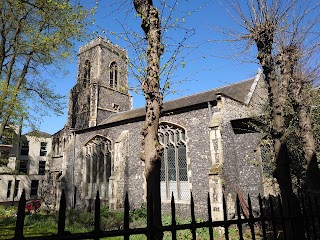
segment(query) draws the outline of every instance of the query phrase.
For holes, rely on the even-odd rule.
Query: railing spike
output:
[[[25,215],[25,210],[26,202],[25,193],[25,189],[23,189],[19,202],[17,216],[15,232],[15,238],[13,239],[24,239],[23,234],[24,223]]]
[[[280,210],[280,214],[282,227],[284,236],[284,239],[287,239],[287,231],[285,223],[285,219],[283,205],[281,199],[281,197],[278,193],[278,203]]]
[[[239,237],[240,239],[238,240],[242,240],[244,239],[243,236],[243,231],[241,221],[242,217],[241,219],[241,208],[240,201],[238,193],[236,196],[236,200],[237,214],[238,219],[237,224],[238,229],[239,233]]]
[[[124,240],[129,240],[130,236],[130,234],[127,234],[129,230],[129,225],[130,217],[129,213],[130,209],[129,201],[128,192],[126,192],[124,206],[124,228],[125,232],[124,236]]]
[[[263,237],[263,239],[267,239],[266,230],[265,217],[263,205],[262,199],[260,194],[258,195],[259,205],[260,214],[261,222]]]
[[[248,195],[248,199],[249,215],[249,224],[251,232],[252,238],[252,240],[255,240],[254,222],[253,220],[254,218],[253,214],[252,205],[251,199],[249,193]]]
[[[171,226],[175,227],[176,225],[176,215],[175,210],[176,212],[175,206],[175,202],[173,193],[172,191],[171,200],[171,217],[172,219]],[[172,239],[177,239],[176,233],[176,229],[174,228],[173,227],[171,231],[172,237]]]
[[[152,193],[148,193],[147,198],[147,230],[148,228],[147,239],[150,240],[148,239],[153,239],[154,230],[153,215],[153,200]]]
[[[223,205],[224,221],[225,239],[228,240],[229,240],[229,236],[228,227],[229,227],[227,214],[228,214],[227,210],[227,206],[224,194],[223,193],[222,199],[223,197],[222,201],[223,199]]]
[[[59,210],[58,228],[58,235],[63,235],[65,231],[65,227],[66,213],[66,199],[64,189],[63,189],[61,194]]]
[[[274,240],[277,240],[277,232],[275,220],[275,217],[273,205],[272,197],[273,196],[269,195],[269,202],[271,214],[272,227],[273,231],[273,236]]]
[[[213,240],[213,229],[211,223],[212,225],[212,210],[211,205],[210,194],[209,192],[207,196],[207,200],[208,216],[208,221],[210,224],[209,228],[209,232],[210,240]]]
[[[194,200],[192,192],[190,192],[190,196],[191,196],[190,200],[191,206],[190,204],[191,212],[191,221],[192,227],[191,231],[192,235],[192,239],[196,240],[194,239],[196,239],[196,230],[195,223],[196,225],[195,215],[194,204]]]
[[[99,191],[97,191],[95,202],[95,213],[94,230],[95,234],[99,235],[100,231],[100,223],[101,219],[100,214],[100,198]]]

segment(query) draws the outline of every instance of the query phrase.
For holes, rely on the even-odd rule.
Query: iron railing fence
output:
[[[309,240],[320,239],[320,211],[319,198],[314,195],[300,195],[299,200],[298,209],[292,209],[292,205],[288,204],[281,200],[280,196],[266,199],[258,195],[259,209],[259,216],[255,216],[251,200],[249,195],[245,205],[248,209],[243,209],[243,197],[237,196],[236,203],[236,217],[233,219],[228,219],[227,207],[225,198],[223,196],[223,220],[219,221],[212,221],[212,213],[209,193],[207,200],[208,220],[200,222],[196,221],[194,202],[192,194],[190,200],[191,222],[187,224],[177,224],[174,196],[171,199],[171,224],[167,226],[156,227],[153,223],[153,218],[152,199],[150,196],[147,202],[147,226],[144,228],[135,228],[133,229],[129,227],[129,203],[128,194],[126,194],[124,205],[124,215],[123,228],[118,230],[113,230],[103,231],[100,227],[100,203],[99,192],[97,192],[95,203],[95,207],[94,230],[90,232],[72,234],[65,231],[66,213],[66,200],[64,192],[62,192],[60,203],[57,234],[49,236],[33,237],[24,237],[23,233],[25,214],[25,192],[23,191],[19,202],[14,239],[46,240],[57,239],[98,239],[108,237],[123,236],[125,240],[129,239],[131,235],[143,234],[147,236],[147,239],[153,239],[160,234],[166,232],[170,232],[173,239],[177,239],[177,231],[184,230],[191,230],[192,239],[197,239],[196,230],[202,228],[209,228],[207,239],[214,240],[213,228],[219,227],[224,229],[224,236],[226,240],[230,239],[229,230],[230,226],[235,226],[238,230],[239,240],[248,239],[248,236],[244,237],[244,226],[248,228],[251,235],[250,239],[255,240],[259,234],[259,239],[280,239],[295,239],[302,239],[296,237],[300,235]]]

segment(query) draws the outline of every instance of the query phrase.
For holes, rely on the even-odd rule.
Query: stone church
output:
[[[48,179],[52,187],[50,195],[55,197],[51,204],[57,208],[62,189],[66,192],[68,206],[90,207],[99,189],[101,199],[112,209],[122,208],[125,194],[128,191],[131,208],[139,207],[146,202],[146,182],[144,176],[144,164],[139,158],[141,137],[140,132],[144,122],[145,108],[132,109],[131,97],[128,91],[127,51],[101,38],[98,38],[80,48],[78,56],[78,75],[76,84],[69,92],[68,117],[65,127],[52,136],[52,157],[49,168]],[[231,209],[234,202],[235,193],[241,192],[245,197],[248,193],[254,198],[265,191],[263,183],[263,172],[259,150],[260,142],[263,136],[247,124],[253,116],[259,114],[266,99],[266,92],[262,75],[260,71],[256,75],[249,79],[223,87],[196,94],[170,101],[164,102],[159,132],[160,142],[164,148],[161,165],[161,194],[164,210],[169,209],[171,192],[176,197],[177,211],[189,213],[190,191],[194,196],[196,213],[204,216],[207,211],[207,197],[209,192],[214,219],[222,219],[222,194],[225,194]]]

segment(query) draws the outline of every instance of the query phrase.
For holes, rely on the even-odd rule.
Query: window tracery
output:
[[[112,62],[110,65],[110,69],[109,67],[110,73],[110,87],[116,89],[117,89],[118,85],[118,67],[116,62]]]
[[[84,87],[87,87],[90,83],[90,76],[91,68],[91,64],[89,60],[86,60],[85,63],[84,68],[83,83]]]
[[[91,140],[85,145],[84,150],[84,165],[85,175],[84,173],[85,196],[89,198],[94,198],[98,190],[101,197],[108,197],[109,180],[111,173],[111,141],[101,136],[97,136]]]
[[[161,170],[160,174],[161,188],[161,198],[164,200],[171,200],[172,192],[176,200],[189,200],[190,196],[190,193],[188,185],[188,173],[187,169],[186,146],[186,136],[184,130],[173,126],[168,124],[161,124],[159,127],[159,140],[160,144],[165,148],[161,157]]]

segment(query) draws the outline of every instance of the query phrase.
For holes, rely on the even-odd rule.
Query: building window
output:
[[[47,152],[47,142],[41,142],[40,145],[40,156],[46,156]]]
[[[112,62],[110,65],[110,87],[113,88],[117,88],[118,84],[118,69],[117,64],[116,62]]]
[[[90,82],[90,76],[91,68],[91,64],[89,60],[86,60],[85,63],[84,68],[83,83],[84,87],[85,87],[89,86]]]
[[[29,149],[29,144],[27,140],[23,140],[21,144],[21,155],[28,155]]]
[[[14,198],[17,197],[18,193],[20,180],[16,180],[15,182],[14,193],[14,197],[13,195]]]
[[[20,160],[19,169],[19,173],[22,173],[27,174],[28,166],[28,160]]]
[[[9,180],[8,182],[7,193],[7,198],[10,198],[11,193],[12,181],[13,180]]]
[[[38,192],[39,180],[32,180],[31,183],[30,197],[33,197],[38,196]]]
[[[45,167],[46,161],[39,161],[39,173],[37,174],[42,175],[46,174],[45,173]]]
[[[190,200],[190,192],[188,186],[187,162],[186,153],[186,136],[184,130],[167,124],[161,124],[159,127],[159,138],[160,144],[165,148],[161,157],[161,170],[160,174],[161,188],[161,197],[163,200],[167,200],[171,199],[171,195],[173,194],[176,200]]]
[[[60,154],[60,139],[58,138],[55,139],[55,145],[54,143],[55,147],[55,154],[56,156]]]
[[[98,189],[101,197],[107,197],[108,193],[109,179],[111,175],[111,152],[110,154],[111,146],[111,142],[107,139],[101,136],[97,136],[91,140],[85,145],[84,150],[84,158],[85,174],[84,178],[85,184],[85,195],[90,198],[94,198]]]

